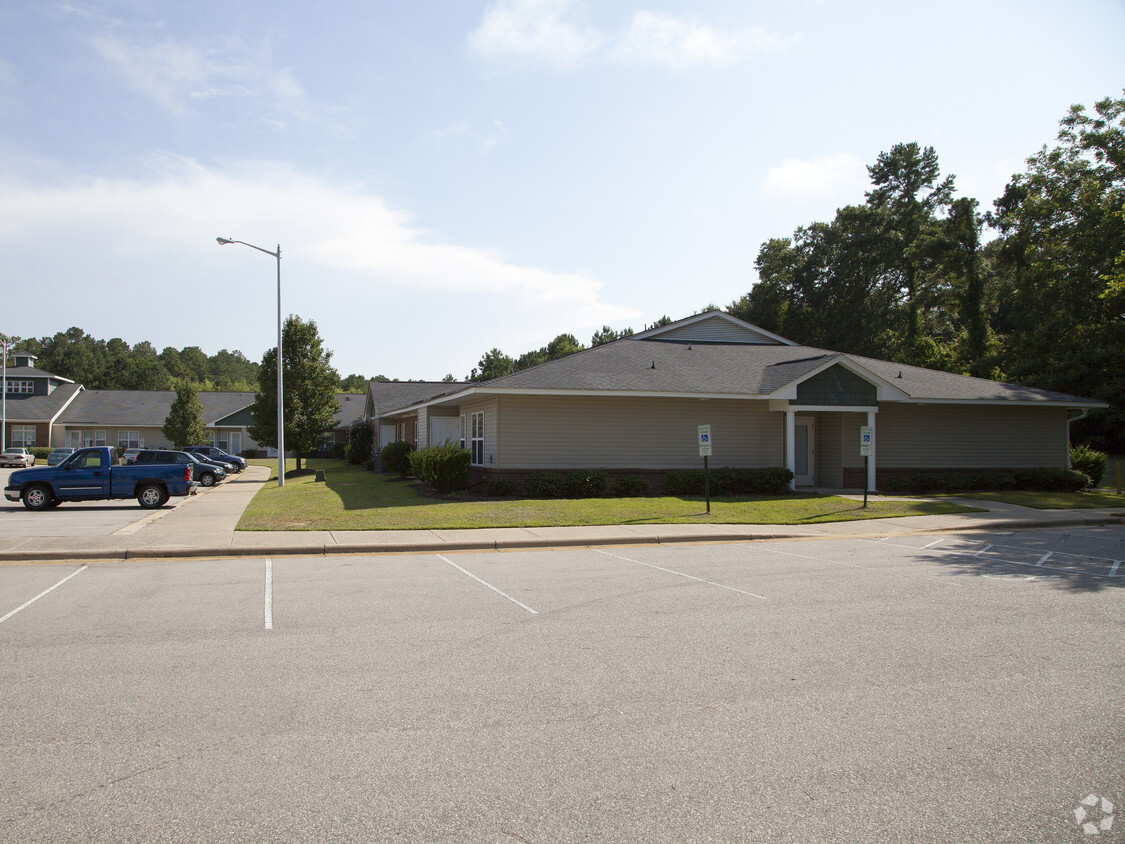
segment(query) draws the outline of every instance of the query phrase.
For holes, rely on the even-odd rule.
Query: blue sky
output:
[[[938,4],[804,0],[776,3],[718,0],[540,0],[212,2],[0,0],[0,266],[5,334],[39,338],[76,325],[98,338],[240,351],[256,361],[276,339],[275,267],[269,256],[214,242],[219,235],[282,250],[283,311],[315,320],[341,374],[431,379],[463,377],[492,346],[516,356],[568,331],[585,343],[602,324],[640,329],[664,314],[679,319],[711,303],[724,306],[751,289],[759,245],[864,199],[867,165],[897,142],[932,144],[959,191],[989,206],[1027,157],[1051,142],[1069,104],[1120,95],[1125,79],[1125,2],[954,1]]]

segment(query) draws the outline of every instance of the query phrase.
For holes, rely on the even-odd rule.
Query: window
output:
[[[122,448],[138,448],[142,447],[142,442],[139,435],[139,431],[120,430],[118,433],[118,446]]]
[[[98,430],[94,432],[94,446],[105,446],[107,443],[106,438],[106,434],[105,430]]]
[[[11,444],[15,447],[34,447],[36,438],[36,429],[34,425],[11,425]]]
[[[471,437],[470,441],[471,461],[471,465],[483,465],[484,461],[484,419],[485,415],[483,411],[471,414]]]
[[[34,394],[34,381],[30,380],[19,380],[7,379],[7,392],[19,394]]]

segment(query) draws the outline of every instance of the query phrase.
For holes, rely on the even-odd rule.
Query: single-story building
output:
[[[367,416],[381,431],[380,439],[410,439],[418,448],[453,437],[471,452],[474,476],[522,475],[532,471],[604,468],[615,474],[655,474],[677,468],[700,468],[698,426],[711,426],[711,466],[749,468],[781,465],[794,471],[794,487],[863,488],[865,463],[860,448],[861,427],[874,430],[873,447],[866,470],[868,489],[876,489],[889,474],[939,470],[1001,470],[1069,466],[1069,425],[1090,411],[1107,407],[1104,402],[800,345],[716,310],[649,330],[516,373],[481,383],[421,385],[416,399],[372,383]]]

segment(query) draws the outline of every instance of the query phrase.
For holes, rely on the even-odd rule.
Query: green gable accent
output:
[[[796,404],[815,406],[875,406],[877,402],[877,391],[875,386],[842,366],[838,363],[798,385]]]
[[[249,427],[253,422],[251,409],[248,407],[222,418],[215,423],[215,427]]]

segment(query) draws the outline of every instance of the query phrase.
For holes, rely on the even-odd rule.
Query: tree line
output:
[[[943,175],[935,148],[912,143],[895,144],[867,168],[872,185],[861,202],[838,209],[833,220],[809,223],[787,237],[771,238],[760,247],[755,264],[759,281],[725,309],[738,318],[805,345],[1105,400],[1112,407],[1074,425],[1075,439],[1120,452],[1125,444],[1125,98],[1105,98],[1089,109],[1075,104],[1061,121],[1056,143],[1032,155],[986,212],[975,198],[957,195],[955,175]],[[497,377],[586,348],[566,333],[542,348],[514,358],[494,348],[483,356],[468,381]],[[591,346],[633,333],[630,328],[616,333],[606,326],[591,338]]]
[[[250,360],[240,351],[223,349],[210,356],[195,345],[180,349],[165,347],[159,354],[150,342],[142,341],[132,345],[119,338],[104,340],[94,338],[77,326],[49,337],[24,339],[9,338],[14,348],[34,354],[38,369],[65,377],[94,390],[173,390],[182,382],[190,383],[198,391],[232,391],[255,392],[259,387],[260,363]],[[337,374],[332,386],[336,391],[360,393],[366,390],[367,378],[354,374],[341,379]]]

